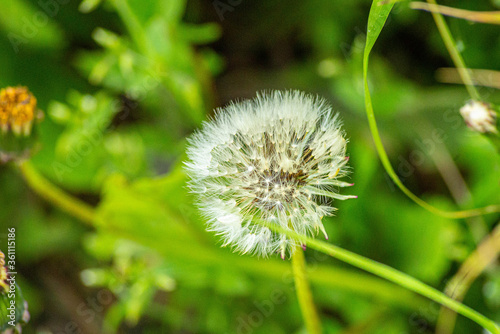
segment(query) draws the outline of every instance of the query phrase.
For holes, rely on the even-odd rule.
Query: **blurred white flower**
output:
[[[496,113],[491,109],[489,104],[479,101],[471,100],[459,110],[466,123],[470,128],[476,131],[484,133],[498,133],[496,126]]]
[[[335,189],[353,185],[337,180],[347,174],[346,142],[338,117],[324,101],[297,91],[275,92],[259,95],[255,99],[231,104],[225,108],[217,110],[214,119],[204,123],[203,129],[189,139],[187,170],[190,180],[190,190],[198,195],[198,204],[208,221],[209,229],[224,237],[224,246],[231,245],[238,251],[266,256],[278,250],[283,258],[287,252],[292,253],[298,243],[284,235],[280,235],[259,224],[259,220],[293,230],[302,235],[310,235],[321,231],[327,236],[321,220],[323,216],[331,215],[336,209],[330,206],[329,199],[343,200],[357,197],[338,194]]]

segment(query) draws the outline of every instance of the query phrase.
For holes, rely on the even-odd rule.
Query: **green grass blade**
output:
[[[380,0],[374,0],[369,14],[365,49],[363,59],[363,74],[365,97],[365,106],[370,129],[378,154],[385,169],[389,176],[402,192],[417,204],[423,208],[435,214],[448,218],[458,219],[482,215],[489,213],[500,212],[500,205],[492,205],[481,208],[461,211],[444,211],[429,204],[421,199],[410,191],[401,181],[394,170],[390,162],[387,154],[381,140],[375,117],[370,93],[368,83],[368,66],[370,53],[380,33],[394,4],[390,3],[383,5],[378,4]]]

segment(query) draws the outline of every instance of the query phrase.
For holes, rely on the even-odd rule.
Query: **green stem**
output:
[[[456,43],[443,16],[439,10],[439,6],[437,5],[435,0],[427,0],[431,8],[431,13],[436,23],[437,27],[456,68],[472,99],[477,101],[481,101],[480,95],[474,84],[470,73],[466,66],[464,61],[456,45]],[[487,136],[500,154],[500,140],[498,134],[485,134]]]
[[[496,204],[474,209],[457,211],[444,211],[429,204],[411,192],[402,182],[394,170],[390,162],[386,151],[381,140],[373,109],[373,107],[367,81],[367,69],[365,69],[365,102],[369,125],[376,148],[380,159],[384,168],[391,179],[402,192],[409,198],[417,204],[428,211],[446,218],[457,219],[465,218],[500,212],[500,205]],[[367,60],[365,62],[367,65]]]
[[[480,96],[476,88],[473,84],[473,82],[469,72],[465,65],[464,61],[459,51],[456,46],[456,43],[442,14],[438,11],[433,10],[431,13],[435,21],[436,25],[455,66],[457,69],[462,80],[466,86],[469,94],[473,100],[480,101]],[[432,5],[437,6],[436,0],[427,0],[428,3]]]
[[[47,201],[53,204],[62,210],[88,224],[93,225],[95,215],[95,211],[91,206],[67,193],[62,190],[43,177],[33,166],[30,161],[25,161],[18,165],[19,169],[28,185],[39,195]]]
[[[303,251],[301,247],[297,246],[292,258],[292,265],[296,291],[301,311],[306,325],[307,331],[310,334],[322,334],[321,323],[314,304],[312,295],[306,273],[306,264]]]
[[[444,211],[429,204],[411,192],[401,181],[392,166],[382,142],[374,113],[373,106],[368,83],[368,66],[370,53],[393,5],[394,4],[379,6],[377,0],[374,0],[372,6],[368,23],[367,40],[364,52],[363,61],[363,74],[365,101],[365,105],[369,126],[376,149],[384,168],[391,179],[404,194],[418,205],[432,213],[448,218],[456,219],[472,217],[486,214],[500,212],[500,204],[490,205],[485,207],[468,210],[456,211]]]
[[[275,224],[270,224],[266,222],[260,222],[265,226],[278,233],[283,234],[308,246],[347,263],[390,281],[409,290],[428,298],[474,321],[488,330],[493,334],[500,334],[500,328],[491,320],[474,310],[450,298],[443,293],[431,287],[408,275],[388,266],[336,246],[301,235],[291,230],[287,229],[286,230]]]

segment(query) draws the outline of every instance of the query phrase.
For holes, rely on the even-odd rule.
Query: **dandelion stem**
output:
[[[473,253],[469,255],[467,259],[463,262],[458,271],[449,282],[446,287],[446,291],[449,296],[458,301],[462,301],[472,284],[487,267],[493,263],[500,253],[500,222],[495,228],[481,243]],[[437,322],[436,333],[443,334],[452,334],[455,324],[456,313],[446,308],[441,308]]]
[[[306,325],[307,331],[310,334],[320,334],[322,333],[320,320],[315,306],[313,300],[308,279],[307,281],[306,264],[304,254],[301,247],[297,246],[292,257],[292,264],[296,290],[297,295],[301,311]]]
[[[491,320],[474,310],[456,301],[439,291],[406,274],[386,265],[354,253],[339,247],[301,235],[289,229],[285,229],[275,224],[270,224],[260,220],[261,224],[280,234],[284,234],[293,239],[303,243],[310,247],[349,264],[392,282],[407,289],[430,299],[464,316],[482,326],[493,334],[500,334],[500,328]]]
[[[470,95],[473,100],[480,100],[480,96],[475,86],[474,85],[469,71],[466,67],[463,59],[456,45],[456,43],[450,31],[448,26],[441,13],[436,11],[430,11],[433,17],[437,27],[450,56],[462,79]],[[436,1],[434,0],[426,0],[432,6],[437,6]]]
[[[94,221],[95,214],[94,210],[91,206],[67,193],[53,184],[41,175],[33,166],[29,160],[18,164],[19,169],[28,185],[39,195],[47,201],[53,204],[69,214],[87,224],[92,225]]]

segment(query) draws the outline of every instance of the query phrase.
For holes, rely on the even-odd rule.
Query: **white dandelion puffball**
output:
[[[460,109],[460,113],[464,119],[469,128],[475,131],[483,133],[498,133],[496,126],[496,114],[489,104],[481,101],[477,101],[471,100],[465,105]]]
[[[198,205],[208,221],[208,229],[222,236],[224,240],[224,246],[231,245],[236,250],[243,253],[253,253],[263,256],[279,251],[282,257],[293,252],[300,243],[259,224],[259,220],[278,225],[285,229],[290,229],[301,235],[311,235],[322,231],[327,236],[322,221],[323,216],[332,215],[336,209],[329,205],[331,199],[345,199],[357,197],[337,194],[336,188],[353,185],[337,180],[347,174],[346,142],[338,117],[323,100],[297,91],[275,91],[258,95],[255,99],[231,104],[225,108],[216,110],[215,117],[203,125],[203,129],[190,137],[187,151],[189,160],[185,164],[190,180],[189,185],[192,192],[198,195]]]

